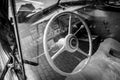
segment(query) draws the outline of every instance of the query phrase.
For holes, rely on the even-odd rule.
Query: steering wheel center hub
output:
[[[78,44],[77,38],[73,36],[73,37],[70,38],[69,42],[69,46],[73,49],[77,48],[77,44]]]
[[[66,37],[66,47],[69,52],[73,52],[76,51],[76,50],[78,46],[78,41],[77,37],[71,34],[67,36]]]

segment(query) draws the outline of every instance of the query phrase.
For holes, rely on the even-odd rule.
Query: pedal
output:
[[[25,60],[23,60],[25,64],[28,64],[34,66],[38,66],[39,64],[31,61]]]

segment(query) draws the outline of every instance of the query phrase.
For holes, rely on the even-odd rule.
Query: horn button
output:
[[[78,46],[78,41],[77,37],[71,34],[71,35],[66,36],[66,47],[69,52],[75,52]]]
[[[77,47],[77,39],[73,37],[70,39],[70,40],[69,44],[72,49],[73,47],[73,49]]]

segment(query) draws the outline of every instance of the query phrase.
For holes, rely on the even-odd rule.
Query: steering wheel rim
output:
[[[79,14],[73,12],[67,11],[63,12],[61,12],[53,16],[48,22],[45,29],[43,37],[43,46],[45,55],[48,62],[53,69],[54,70],[58,73],[64,76],[66,76],[76,74],[84,69],[87,65],[90,60],[92,52],[92,40],[90,31],[87,25],[83,19],[81,18]],[[78,71],[70,73],[65,72],[60,70],[54,63],[49,54],[47,44],[47,35],[49,28],[50,25],[53,20],[60,16],[64,14],[67,14],[65,13],[72,14],[79,16],[79,18],[82,23],[85,27],[86,30],[88,34],[89,44],[90,48],[89,49],[88,57],[85,61],[83,67],[82,65],[81,69],[78,70]]]

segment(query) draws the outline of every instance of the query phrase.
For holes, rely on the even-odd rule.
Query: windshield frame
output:
[[[59,9],[64,9],[60,6],[63,6],[67,8],[67,7],[78,6],[86,5],[86,1],[84,0],[82,1],[78,1],[64,2],[60,2],[59,4],[57,3],[54,4],[42,10],[41,10],[35,14],[29,17],[30,18],[31,18],[29,22],[32,23],[33,23],[42,18],[45,16],[48,16],[46,15],[50,14]]]

